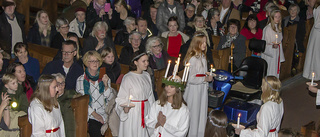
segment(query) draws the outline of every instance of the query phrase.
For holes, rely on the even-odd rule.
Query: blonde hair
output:
[[[186,106],[186,103],[183,98],[182,95],[181,91],[182,92],[179,88],[178,88],[172,85],[167,85],[165,86],[170,86],[174,87],[176,92],[173,96],[173,100],[172,105],[171,105],[173,109],[180,109],[182,107],[182,103],[184,103]],[[166,93],[165,88],[164,89],[160,97],[159,98],[159,102],[160,100],[159,105],[161,105],[162,107],[168,102],[168,98]]]
[[[280,23],[276,24],[275,24],[274,19],[276,13],[279,13],[281,17],[281,11],[279,10],[275,10],[271,11],[270,17],[271,16],[269,21],[267,22],[272,24],[271,25],[272,30],[274,30],[276,32],[280,32],[281,33],[282,32],[282,28],[281,25],[282,21],[281,20],[282,20],[281,18],[279,22]],[[277,27],[276,29],[276,25],[277,25]],[[278,31],[277,29],[278,28]]]
[[[269,101],[271,101],[275,102],[279,104],[283,101],[282,100],[280,96],[281,81],[276,77],[274,76],[265,76],[262,81],[262,85],[261,87],[262,91],[261,100],[265,103]]]
[[[102,58],[104,58],[111,53],[115,56],[115,52],[111,47],[107,47],[103,49],[100,54]]]
[[[196,21],[199,19],[203,19],[203,22],[204,26],[202,27],[206,28],[207,27],[205,21],[206,21],[204,17],[201,15],[196,15],[193,21],[192,22],[188,22],[188,24],[187,25],[194,28],[196,27]]]
[[[99,53],[96,51],[91,50],[91,51],[86,52],[82,59],[85,66],[88,66],[88,62],[90,57],[96,57],[97,58],[99,62],[99,66],[101,66],[103,61]]]
[[[190,58],[194,56],[199,57],[204,56],[202,55],[206,56],[207,49],[207,47],[205,51],[201,51],[201,47],[200,49],[201,44],[203,44],[202,39],[207,37],[205,35],[203,32],[198,31],[194,33],[194,37],[193,37],[189,47],[187,53],[185,57],[184,62],[189,62]]]
[[[36,16],[35,23],[38,23],[40,35],[46,28],[48,30],[46,31],[51,31],[51,27],[52,23],[50,21],[49,17],[48,12],[44,10],[41,10],[37,12]],[[40,17],[42,13],[43,13],[47,14],[48,18],[48,24],[45,26],[39,24],[40,22]]]
[[[96,37],[95,34],[99,29],[105,29],[105,31],[108,32],[108,27],[107,23],[103,21],[98,21],[100,22],[96,22],[94,25],[92,32],[91,31],[90,36],[95,37]],[[106,34],[107,37],[107,33]]]
[[[7,73],[3,75],[2,80],[2,81],[4,85],[7,84],[12,81],[16,79],[17,79],[15,75],[11,73]]]

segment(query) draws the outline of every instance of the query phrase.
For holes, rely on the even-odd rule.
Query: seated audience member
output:
[[[220,21],[220,12],[217,8],[213,8],[208,11],[208,15],[207,20],[208,20],[207,24],[208,28],[211,32],[210,31],[211,35],[216,36],[220,36],[224,35],[225,31],[223,26],[221,22]]]
[[[163,44],[160,38],[156,36],[153,36],[148,39],[146,43],[146,52],[150,54],[149,59],[149,66],[153,69],[159,70],[164,69],[166,68],[167,64],[168,61],[170,57],[169,57],[168,53],[164,50],[163,49]]]
[[[166,50],[171,57],[178,57],[181,45],[185,43],[189,40],[189,36],[180,31],[178,31],[179,26],[178,19],[178,18],[174,16],[169,18],[167,24],[167,28],[169,28],[169,31],[164,32],[161,34],[163,45],[164,43],[164,50]]]
[[[267,27],[269,20],[270,22],[270,18],[269,17],[271,16],[271,12],[275,10],[279,10],[279,8],[277,6],[273,5],[271,5],[271,6],[267,8],[267,13],[266,14],[268,15],[267,18],[261,21],[259,21],[259,26],[261,30],[262,28],[262,31],[265,27],[266,25]]]
[[[21,62],[23,65],[25,69],[27,75],[32,76],[33,79],[35,84],[40,76],[40,66],[39,61],[35,58],[32,57],[28,55],[28,48],[26,44],[20,42],[16,44],[14,48],[14,51],[16,58],[15,62]]]
[[[105,110],[105,108],[108,104],[110,99],[112,99],[114,95],[115,96],[112,92],[111,84],[111,80],[109,78],[105,73],[102,78],[100,76],[99,78],[100,72],[100,67],[102,63],[102,59],[99,53],[95,51],[89,51],[83,55],[83,61],[86,67],[85,72],[77,79],[77,83],[76,90],[79,93],[83,95],[89,95],[90,99],[88,107],[88,131],[91,137],[97,137],[101,136],[101,132],[100,130],[103,124],[106,123],[107,118],[107,114]]]
[[[220,22],[225,26],[226,26],[228,21],[231,19],[241,20],[240,19],[240,12],[236,9],[232,6],[234,6],[231,1],[232,0],[222,0],[222,2],[219,8],[218,8],[220,12]]]
[[[54,37],[51,42],[51,47],[54,48],[61,50],[62,42],[66,41],[67,39],[67,35],[69,31],[69,23],[67,19],[63,18],[58,18],[56,22],[56,27],[58,31],[58,32]]]
[[[47,12],[43,10],[41,10],[37,12],[35,23],[33,25],[30,29],[28,33],[27,40],[29,42],[45,46],[50,47],[51,41],[52,41],[54,36],[56,35],[57,31],[54,25],[50,22],[49,17]]]
[[[299,17],[300,8],[299,7],[297,4],[293,4],[291,5],[290,5],[288,10],[290,15],[284,18],[282,22],[284,27],[288,27],[288,26],[297,24],[296,39],[295,47],[298,47],[298,52],[304,53],[305,50],[303,42],[305,37],[306,30],[305,25],[305,21]]]
[[[203,5],[204,9],[201,14],[205,19],[206,20],[207,20],[208,12],[212,7],[213,9],[213,3],[209,1],[204,1]]]
[[[228,120],[227,116],[223,111],[219,110],[211,110],[209,114],[208,115],[208,119],[206,123],[205,136],[206,137],[227,137],[227,131],[226,129],[228,125]]]
[[[190,22],[194,20],[195,16],[195,6],[192,4],[188,4],[185,9],[184,16],[185,14],[185,24],[189,24],[187,23]]]
[[[131,11],[128,7],[129,7],[126,2],[126,0],[115,0],[114,3],[114,11],[110,9],[109,13],[108,13],[112,29],[118,30],[122,28],[124,23],[123,24],[124,20],[128,17],[131,17],[136,18],[136,15],[132,12]]]
[[[133,31],[129,36],[129,43],[131,44],[122,48],[121,53],[119,59],[119,63],[123,64],[130,65],[132,58],[133,54],[138,51],[145,51],[145,47],[143,46],[141,46],[141,34],[139,32],[135,31]]]
[[[83,38],[83,36],[85,32],[86,28],[86,24],[85,20],[86,16],[86,10],[83,8],[77,8],[75,12],[75,16],[76,18],[71,21],[69,25],[70,26],[69,31],[70,32],[76,33],[77,34],[79,38]]]
[[[147,22],[148,26],[148,27],[152,33],[152,36],[158,36],[158,31],[159,31],[156,25],[156,23],[157,11],[158,9],[154,4],[150,6],[150,9],[149,16],[146,17]]]
[[[0,52],[0,86],[2,86],[2,80],[1,80],[3,75],[6,73],[7,68],[9,64],[9,59],[5,59],[3,56],[2,52]]]
[[[79,76],[83,74],[83,70],[82,66],[77,63],[75,59],[75,57],[77,54],[77,46],[75,42],[70,40],[68,40],[62,43],[62,51],[61,49],[62,55],[62,59],[58,60],[54,60],[48,63],[43,70],[42,74],[49,74],[60,73],[66,77],[65,80],[66,81],[65,84],[66,85],[65,89],[70,90],[75,89],[76,85],[76,80]]]
[[[76,135],[76,125],[75,121],[74,112],[71,106],[71,100],[77,96],[77,92],[74,90],[65,90],[65,77],[60,73],[55,73],[57,74],[52,74],[57,82],[58,91],[57,94],[57,101],[59,102],[60,108],[62,114],[63,122],[64,120],[65,130],[66,136],[71,137],[75,137]]]
[[[97,51],[99,54],[107,46],[112,48],[115,50],[114,44],[112,40],[107,34],[106,32],[108,31],[108,26],[105,22],[99,21],[101,22],[97,22],[93,28],[92,33],[91,31],[90,36],[85,39],[83,43],[83,47],[82,54],[84,54],[88,51],[93,50]]]
[[[259,23],[257,18],[256,15],[252,14],[248,16],[245,23],[243,28],[242,29],[240,33],[241,34],[247,38],[245,39],[249,39],[247,40],[254,38],[261,40],[262,38],[262,36],[263,30],[259,28],[258,23]]]
[[[201,0],[191,0],[191,2],[190,3],[194,5],[195,5],[195,14],[201,14],[202,10],[202,4]]]
[[[218,45],[217,50],[225,49],[226,48],[230,48],[233,42],[234,46],[233,52],[234,70],[235,70],[239,67],[243,59],[245,58],[246,54],[246,47],[245,43],[246,39],[247,38],[240,34],[239,33],[240,25],[240,21],[235,19],[232,19],[228,21],[227,26],[228,32],[226,35],[222,36]]]
[[[149,37],[152,36],[152,35],[149,29],[148,30],[147,20],[146,20],[141,17],[140,16],[137,20],[136,18],[136,23],[137,27],[136,30],[140,33],[142,38],[141,43],[142,46],[145,46],[145,44]]]
[[[158,22],[156,24],[158,29],[160,33],[160,34],[169,30],[169,28],[167,27],[169,19],[174,16],[176,17],[176,22],[180,24],[176,24],[179,26],[179,30],[182,31],[184,30],[185,24],[185,19],[183,9],[181,5],[176,1],[172,0],[165,0],[163,3],[162,2],[158,8],[157,17],[156,21]]]
[[[36,84],[28,78],[26,74],[25,69],[22,63],[20,62],[14,62],[10,64],[7,69],[7,73],[9,73],[14,74],[18,81],[18,90],[22,90],[25,93],[27,97],[29,102],[32,95],[33,94],[35,85],[32,84]]]
[[[75,57],[76,61],[80,64],[78,65],[82,65],[82,59],[81,61],[82,53],[82,48],[81,48],[82,46],[80,44],[80,40],[77,34],[72,32],[70,32],[67,34],[68,40],[70,40],[76,42],[77,48],[77,55]],[[57,54],[54,58],[53,60],[61,60],[62,58],[62,53],[60,49]]]
[[[0,45],[1,49],[5,51],[7,54],[14,55],[14,50],[13,52],[14,45],[18,42],[26,42],[24,23],[25,21],[25,16],[15,11],[16,5],[16,3],[12,0],[3,0],[2,3],[3,12],[0,15],[0,41]]]
[[[267,9],[272,6],[274,6],[276,5],[272,2],[268,2],[264,5],[266,6],[262,8],[264,10],[261,10],[258,14],[257,12],[257,17],[259,22],[268,18],[269,14],[267,12],[269,11]]]
[[[114,43],[115,45],[128,46],[129,44],[128,38],[129,40],[129,34],[136,29],[135,18],[131,17],[127,17],[124,21],[124,25],[122,29],[118,31],[114,39]]]
[[[0,129],[5,130],[9,130],[10,124],[10,99],[11,99],[7,93],[3,93],[2,91],[1,96],[1,101],[2,99],[0,106],[0,118],[1,116],[0,125]]]
[[[121,69],[120,65],[116,59],[115,61],[115,52],[112,48],[108,47],[106,47],[106,48],[102,50],[101,55],[103,62],[101,67],[105,67],[106,68],[106,72],[105,72],[111,80],[111,83],[116,83],[117,80],[120,75]]]
[[[10,105],[12,110],[15,111],[24,111],[26,114],[28,109],[29,104],[28,99],[25,93],[24,93],[22,88],[18,88],[18,81],[15,75],[13,74],[7,73],[3,75],[2,81],[4,85],[1,89],[1,93],[4,94],[8,95],[11,99],[10,102],[13,103],[14,101],[17,106],[15,108],[11,103]],[[1,99],[0,101],[2,101]]]
[[[70,22],[76,18],[75,14],[74,14],[78,8],[81,8],[86,9],[87,7],[85,0],[70,0],[70,6],[66,8],[62,11],[62,13],[61,17],[64,17],[65,18]]]

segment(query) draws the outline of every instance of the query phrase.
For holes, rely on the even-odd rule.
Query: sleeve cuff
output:
[[[316,105],[320,105],[320,89],[318,89],[316,99]]]

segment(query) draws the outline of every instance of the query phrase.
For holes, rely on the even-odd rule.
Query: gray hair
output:
[[[193,4],[187,4],[186,8],[185,9],[185,10],[189,8],[190,7],[196,9],[195,5]]]
[[[142,38],[141,34],[137,31],[132,31],[129,36],[129,39],[132,39],[133,35],[137,35],[141,38],[140,39]]]
[[[62,78],[65,82],[65,76],[60,73],[53,73],[55,74],[50,74],[55,77],[56,81],[58,78]]]
[[[69,23],[67,19],[65,18],[58,18],[56,21],[56,25],[55,23],[56,29],[58,29],[62,26],[65,25],[69,25]]]
[[[280,9],[276,6],[274,5],[269,7],[268,6],[267,11],[270,13],[275,10],[279,10]]]
[[[297,7],[297,13],[298,15],[300,11],[300,7],[296,4],[291,4],[288,9],[289,13],[290,11],[293,7]]]
[[[127,17],[124,21],[123,23],[125,26],[129,25],[133,23],[135,23],[135,18],[131,17]]]
[[[268,2],[264,5],[266,6],[262,9],[265,11],[267,11],[269,7],[273,6],[277,6],[272,2]],[[270,12],[271,12],[271,11],[270,10]]]
[[[146,42],[146,46],[145,44],[146,48],[146,52],[152,54],[153,54],[151,51],[152,46],[154,46],[154,44],[157,40],[160,44],[163,44],[161,40],[158,36],[153,36],[149,38],[148,39]]]
[[[89,34],[93,37],[95,37],[95,33],[99,30],[101,29],[105,29],[107,33],[108,29],[108,26],[106,22],[100,21],[98,22],[96,22],[91,33]]]

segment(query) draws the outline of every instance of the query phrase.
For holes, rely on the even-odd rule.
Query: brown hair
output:
[[[275,24],[274,19],[276,13],[279,13],[281,17],[281,11],[279,10],[273,10],[270,15],[270,20],[267,22],[272,24],[271,25],[272,30],[274,30],[276,32],[282,32],[282,28],[281,25],[282,21],[281,20],[282,20],[281,18],[279,22],[280,23],[276,24]],[[278,30],[276,29],[276,25],[277,25]]]
[[[265,76],[267,77],[263,78],[262,83],[261,90],[262,88],[261,100],[265,103],[269,101],[271,101],[275,102],[279,104],[283,101],[282,100],[280,96],[281,81],[276,77],[274,76]]]
[[[202,55],[206,56],[207,48],[205,51],[201,51],[200,47],[202,43],[202,39],[206,37],[204,33],[199,31],[198,31],[194,33],[194,37],[193,37],[189,47],[186,55],[184,61],[185,63],[189,62],[189,61],[192,56],[201,57]]]
[[[172,105],[171,105],[173,109],[180,109],[182,107],[182,103],[184,103],[186,106],[186,103],[183,98],[182,95],[182,91],[178,88],[172,85],[167,85],[165,86],[170,86],[175,88],[176,93],[173,96],[173,101]],[[159,98],[159,105],[163,106],[162,107],[168,102],[168,98],[166,93],[165,88],[164,88],[162,93]]]
[[[219,110],[213,110],[209,113],[207,122],[205,132],[205,137],[227,137],[227,135],[226,128],[228,124],[228,120],[227,116],[223,111]]]
[[[108,54],[113,53],[114,57],[115,55],[115,51],[110,47],[108,46],[102,50],[100,54],[102,58],[105,58]]]
[[[47,111],[51,112],[53,108],[58,108],[58,102],[56,97],[51,97],[50,92],[50,85],[54,80],[55,82],[55,77],[51,75],[41,75],[38,81],[37,87],[33,95],[32,95],[30,100],[32,100],[36,98],[42,103],[46,111]]]
[[[25,43],[21,42],[17,42],[14,47],[14,53],[18,53],[21,49],[22,47],[23,49],[23,46],[28,53],[28,45]]]

